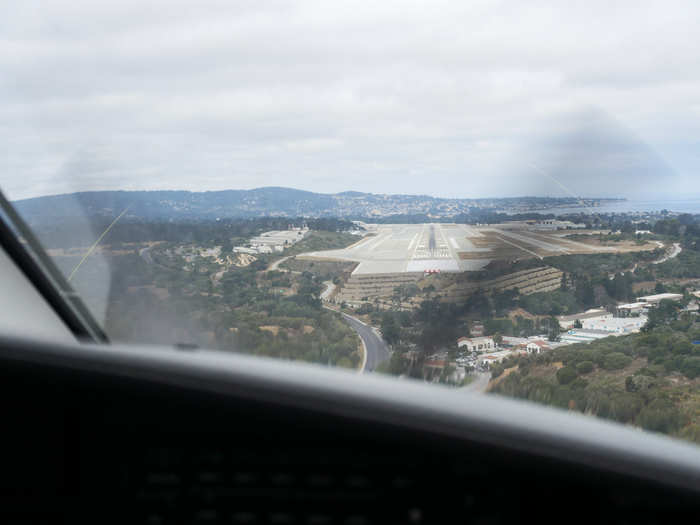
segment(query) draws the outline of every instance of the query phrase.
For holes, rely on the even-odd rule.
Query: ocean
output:
[[[658,212],[665,209],[671,212],[681,213],[700,214],[700,198],[695,199],[673,200],[630,200],[615,202],[603,202],[600,206],[594,207],[560,208],[554,208],[543,210],[538,210],[538,213],[560,215],[572,213],[623,213],[646,212]]]

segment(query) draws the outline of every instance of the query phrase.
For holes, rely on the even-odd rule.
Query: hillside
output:
[[[700,337],[700,324],[685,316],[668,324],[662,323],[644,333],[621,337],[610,337],[587,345],[581,344],[564,347],[536,356],[526,356],[510,359],[501,367],[494,367],[493,376],[500,379],[501,374],[508,376],[492,384],[492,392],[593,415],[694,441],[700,443],[700,345],[696,344]]]

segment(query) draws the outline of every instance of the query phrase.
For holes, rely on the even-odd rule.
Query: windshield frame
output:
[[[46,253],[38,240],[0,190],[0,245],[27,278],[76,337],[79,341],[95,343],[110,343],[107,335],[86,306],[80,296],[72,287]]]

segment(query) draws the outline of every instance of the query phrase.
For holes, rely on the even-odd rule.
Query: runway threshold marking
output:
[[[458,259],[455,253],[454,254],[448,243],[441,225],[438,224],[439,233],[442,238],[443,242],[443,246],[441,246],[441,248],[445,248],[447,252],[448,253],[442,257],[446,258],[449,258],[457,260]]]
[[[519,241],[547,251],[569,253],[564,247],[555,245],[550,242],[546,242],[542,240],[539,240],[533,236],[522,233],[518,233],[497,229],[495,231],[502,235]]]

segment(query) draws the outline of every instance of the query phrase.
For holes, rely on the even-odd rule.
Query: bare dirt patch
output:
[[[487,392],[497,385],[502,381],[509,375],[515,371],[519,369],[517,365],[516,366],[504,370],[501,375],[494,379],[491,379],[488,384],[485,391]]]
[[[277,336],[280,330],[280,326],[278,325],[263,325],[258,328],[262,331],[266,331],[271,333],[275,336]]]
[[[607,240],[605,236],[601,237],[595,236],[584,236],[580,237],[576,235],[564,237],[570,240],[593,247],[601,247],[612,248],[618,252],[652,251],[660,247],[654,242],[649,241],[642,243],[631,240]]]
[[[526,310],[522,308],[516,308],[508,311],[507,317],[512,320],[519,316],[525,319],[535,320],[546,317],[548,316],[540,316],[532,314]]]
[[[485,259],[504,260],[525,259],[535,257],[543,257],[568,254],[621,253],[644,251],[651,251],[658,248],[657,244],[652,242],[639,243],[633,240],[615,241],[588,235],[565,237],[560,234],[556,234],[544,232],[521,232],[523,239],[510,239],[496,232],[484,231],[481,237],[473,237],[468,239],[477,248],[487,248],[489,251],[480,251],[458,252],[460,259]],[[553,251],[537,245],[538,241],[560,247],[565,251]]]

